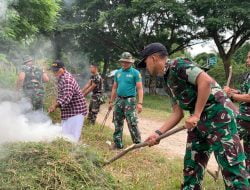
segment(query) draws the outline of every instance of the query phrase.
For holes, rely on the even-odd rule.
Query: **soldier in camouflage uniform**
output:
[[[144,68],[146,65],[151,75],[164,74],[165,67],[165,77],[166,87],[173,103],[173,112],[163,126],[152,134],[146,140],[151,146],[158,143],[155,139],[160,135],[171,129],[179,123],[184,116],[183,110],[189,111],[191,115],[185,122],[185,126],[188,130],[187,145],[184,160],[184,182],[181,189],[186,190],[201,190],[202,181],[209,158],[213,151],[217,161],[222,170],[225,186],[227,190],[239,189],[244,190],[250,189],[248,179],[249,175],[243,164],[245,157],[236,128],[236,117],[233,104],[220,87],[213,79],[202,70],[188,60],[182,59],[177,59],[170,64],[166,64],[167,52],[166,47],[159,43],[154,43],[147,46],[142,52],[143,59],[139,66]]]
[[[246,166],[249,173],[250,173],[250,73],[248,72],[245,77],[244,80],[243,84],[241,86],[241,90],[238,90],[232,89],[228,87],[224,87],[224,89],[227,94],[232,100],[240,102],[240,112],[237,118],[238,129],[240,136],[243,140],[244,150],[247,158],[246,159]],[[247,57],[246,64],[247,67],[250,67],[250,52],[249,52]]]
[[[104,103],[103,94],[103,80],[101,76],[98,72],[98,65],[92,64],[90,67],[90,71],[92,75],[91,75],[90,79],[87,84],[86,84],[82,90],[84,96],[86,96],[91,92],[92,92],[92,96],[89,107],[89,111],[88,116],[87,118],[90,123],[94,125],[98,114],[100,109],[100,105]]]
[[[36,110],[43,109],[43,103],[45,91],[44,88],[43,83],[49,81],[49,79],[47,75],[44,71],[33,65],[32,59],[29,55],[24,58],[24,63],[19,74],[17,82],[17,88],[19,91],[22,87],[25,97],[29,98],[33,107],[33,110]]]
[[[137,118],[136,107],[139,113],[142,111],[143,92],[141,75],[139,71],[133,68],[132,65],[134,61],[131,54],[127,52],[124,52],[121,57],[119,61],[123,67],[115,73],[114,83],[112,89],[111,96],[109,104],[110,111],[115,104],[114,112],[114,116],[113,120],[115,127],[115,131],[113,135],[114,144],[112,148],[116,148],[120,149],[123,148],[123,144],[122,140],[124,119],[126,119],[133,143],[141,143],[141,138],[139,130],[137,126],[138,120]],[[138,103],[136,103],[136,95],[138,92]],[[115,99],[115,103],[113,103]]]

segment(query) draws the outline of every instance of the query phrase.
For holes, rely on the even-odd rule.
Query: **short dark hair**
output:
[[[98,68],[99,65],[97,63],[93,63],[89,66],[93,66],[97,68]]]

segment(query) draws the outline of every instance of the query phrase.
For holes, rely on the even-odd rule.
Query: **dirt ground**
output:
[[[186,138],[187,136],[186,131],[182,131],[178,133],[163,140],[162,140],[160,144],[153,147],[157,148],[165,153],[166,153],[166,157],[169,159],[173,159],[177,157],[182,158],[184,157],[185,151]],[[145,118],[140,115],[139,116],[139,128],[142,136],[142,140],[145,140],[151,133],[157,129],[163,124],[164,120],[160,121],[159,120],[155,120],[152,118]],[[107,106],[103,105],[99,114],[98,113],[97,122],[101,124],[103,120],[107,111]],[[216,171],[218,166],[215,159],[213,155],[210,159],[208,164],[208,168],[213,171]],[[114,129],[114,126],[112,122],[112,112],[106,122],[106,125],[110,127],[112,129]],[[130,136],[128,128],[126,122],[124,122],[124,133]]]

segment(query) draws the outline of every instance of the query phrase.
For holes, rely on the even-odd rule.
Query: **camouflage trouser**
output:
[[[88,121],[92,124],[96,124],[95,123],[97,117],[97,113],[98,114],[100,110],[100,106],[102,103],[100,100],[100,99],[102,95],[94,95],[96,94],[92,95],[92,98],[90,102],[89,109],[88,118],[87,116]]]
[[[39,91],[35,90],[26,90],[28,91],[24,91],[24,95],[29,99],[32,105],[33,110],[41,110],[43,109],[44,93],[41,92],[41,94]]]
[[[113,120],[115,127],[115,131],[113,135],[114,142],[117,147],[119,148],[123,148],[122,138],[123,134],[123,129],[124,119],[128,120],[127,121],[128,126],[132,139],[133,143],[137,143],[136,144],[141,142],[141,136],[139,130],[137,126],[138,120],[136,110],[136,99],[135,97],[124,99],[118,97],[116,100],[114,111],[114,116]]]
[[[240,120],[242,119],[237,119],[238,129],[239,134],[241,139],[243,139],[244,151],[245,151],[246,159],[246,167],[248,172],[250,173],[250,121]]]
[[[184,159],[184,182],[182,186],[182,190],[200,190],[206,166],[209,159],[211,153],[214,151],[215,157],[218,163],[221,168],[226,190],[245,190],[250,189],[248,178],[249,176],[247,171],[243,164],[245,157],[242,146],[241,146],[239,137],[237,133],[235,116],[231,110],[228,110],[219,105],[218,104],[214,110],[208,111],[202,114],[201,119],[197,127],[192,130],[188,131],[187,145],[186,149],[186,153]]]

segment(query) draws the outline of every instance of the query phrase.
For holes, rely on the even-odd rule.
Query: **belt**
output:
[[[136,96],[118,96],[118,98],[124,99],[133,98]]]
[[[103,93],[101,92],[93,92],[92,95],[101,95]]]

